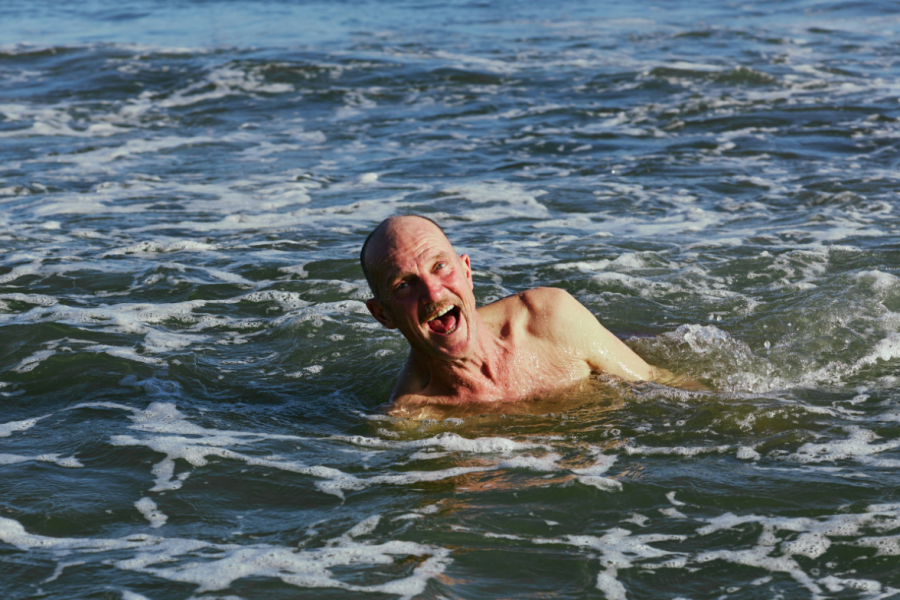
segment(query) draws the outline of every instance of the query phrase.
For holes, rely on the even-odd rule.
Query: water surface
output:
[[[894,3],[786,0],[741,3],[637,2],[626,7],[599,2],[255,2],[87,1],[73,6],[12,0],[0,22],[0,592],[4,598],[234,599],[239,598],[887,598],[900,592],[900,428],[900,220],[897,215],[900,66],[900,11]],[[372,320],[363,303],[368,294],[356,257],[364,237],[383,217],[413,211],[442,223],[459,251],[471,254],[481,303],[539,285],[566,288],[649,362],[698,378],[715,391],[695,394],[652,384],[598,386],[592,394],[536,406],[529,414],[481,415],[419,424],[378,415],[405,356],[405,341]]]

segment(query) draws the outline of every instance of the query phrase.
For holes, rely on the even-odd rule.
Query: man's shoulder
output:
[[[509,328],[523,329],[532,335],[539,337],[550,335],[560,326],[560,319],[570,312],[574,306],[580,306],[577,300],[566,291],[560,288],[538,287],[512,295],[479,309],[485,321],[491,325],[498,331]]]
[[[576,301],[568,292],[560,288],[546,287],[538,287],[518,294],[522,303],[534,314],[541,314],[552,313]]]
[[[506,314],[512,316],[522,315],[537,316],[555,312],[565,306],[577,301],[566,291],[560,288],[538,287],[509,296],[478,309],[483,315]]]

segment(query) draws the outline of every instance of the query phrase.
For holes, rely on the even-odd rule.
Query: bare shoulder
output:
[[[564,290],[558,288],[538,287],[509,296],[479,308],[479,312],[485,317],[502,314],[510,316],[527,316],[551,314],[572,304],[580,305],[577,300]]]
[[[537,337],[552,337],[565,330],[566,320],[576,316],[584,317],[579,311],[588,312],[579,302],[566,291],[558,288],[538,287],[509,296],[478,309],[486,324],[503,337],[503,331],[510,329],[522,329]]]
[[[571,331],[570,327],[587,318],[595,320],[588,310],[568,292],[559,288],[540,287],[524,292],[519,296],[527,315],[527,327],[530,332],[541,337],[549,336],[554,338]]]
[[[581,358],[595,371],[608,373],[627,380],[648,380],[654,377],[655,370],[602,325],[591,311],[565,290],[554,288],[537,288],[523,294],[522,300],[529,308],[528,330],[533,336],[560,348],[565,348],[568,353]]]
[[[566,291],[559,288],[543,287],[539,287],[521,293],[517,295],[521,301],[529,310],[533,314],[553,314],[560,311],[573,304],[580,305],[576,299]]]

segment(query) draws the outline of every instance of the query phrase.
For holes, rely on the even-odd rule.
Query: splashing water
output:
[[[687,3],[454,3],[424,7],[402,2],[253,3],[90,0],[71,7],[13,0],[0,21],[0,378],[0,595],[5,598],[380,598],[887,598],[900,592],[900,508],[896,496],[900,458],[900,284],[896,203],[900,11],[890,3],[789,2],[704,6]],[[566,288],[649,362],[702,380],[713,392],[597,380],[580,396],[522,405],[511,414],[464,414],[443,421],[403,422],[377,414],[405,357],[406,342],[367,315],[367,287],[355,258],[366,233],[384,216],[423,213],[443,224],[458,250],[471,255],[481,304],[538,285]]]

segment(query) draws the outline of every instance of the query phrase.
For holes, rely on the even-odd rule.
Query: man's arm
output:
[[[566,291],[558,288],[537,288],[524,294],[522,300],[529,306],[532,317],[530,328],[536,336],[550,341],[586,361],[592,370],[611,374],[629,381],[658,379],[666,371],[649,365],[620,340],[599,323],[592,313]]]

